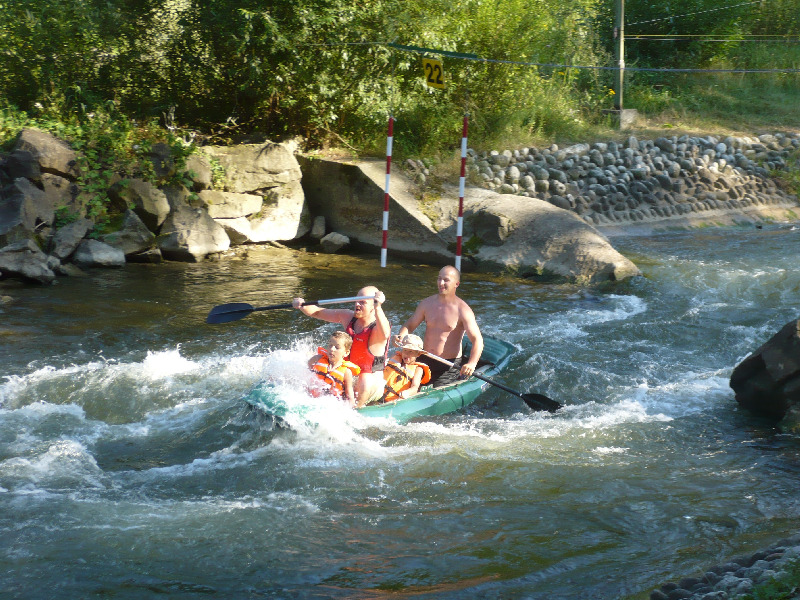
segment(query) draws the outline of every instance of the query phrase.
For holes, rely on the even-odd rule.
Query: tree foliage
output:
[[[317,144],[335,141],[377,150],[389,113],[397,117],[397,148],[417,151],[459,141],[460,115],[470,112],[472,134],[487,141],[517,134],[550,133],[580,126],[610,106],[611,71],[570,68],[613,65],[612,0],[282,0],[0,0],[0,102],[27,112],[85,112],[110,102],[119,113],[137,119],[175,120],[216,140],[257,132],[273,137],[299,135]],[[627,10],[628,34],[645,33],[675,38],[667,42],[637,41],[628,44],[628,65],[693,67],[715,64],[751,65],[768,61],[768,52],[743,51],[748,36],[781,33],[798,35],[800,0],[774,0],[722,6],[717,0],[672,0],[668,2],[628,1]],[[389,42],[475,55],[481,60],[444,57],[448,89],[433,92],[422,83],[421,55],[388,46]],[[724,36],[728,43],[711,43],[700,36]]]

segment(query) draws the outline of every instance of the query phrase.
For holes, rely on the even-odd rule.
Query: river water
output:
[[[334,328],[290,310],[263,311],[224,325],[205,325],[204,318],[213,305],[237,301],[259,306],[290,301],[297,294],[309,299],[353,296],[361,285],[376,283],[387,295],[387,313],[397,330],[420,298],[434,293],[437,268],[393,260],[381,270],[376,256],[339,257],[277,249],[252,249],[248,258],[198,264],[131,265],[44,287],[7,286],[0,289],[15,300],[0,309],[0,598],[373,598],[642,599],[659,583],[692,574],[735,555],[753,552],[799,529],[800,441],[738,410],[728,383],[732,367],[800,312],[800,229],[787,225],[763,228],[728,228],[613,240],[645,275],[618,285],[588,289],[466,273],[459,292],[473,307],[484,332],[510,340],[519,350],[498,380],[520,391],[542,392],[566,405],[558,414],[531,412],[519,399],[493,387],[463,412],[400,424],[366,421],[335,404],[321,405],[315,418],[281,430],[242,401],[248,390],[268,375],[289,384],[286,393],[302,394],[305,360]]]

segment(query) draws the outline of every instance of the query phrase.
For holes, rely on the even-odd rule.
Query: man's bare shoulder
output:
[[[427,308],[431,307],[438,303],[438,295],[432,295],[420,301],[418,305],[418,309],[422,309],[423,310]]]
[[[459,314],[463,317],[474,317],[474,313],[471,307],[463,299],[456,297]]]

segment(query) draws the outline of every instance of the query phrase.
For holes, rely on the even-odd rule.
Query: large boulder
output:
[[[135,212],[131,210],[127,210],[124,215],[121,228],[117,231],[103,235],[100,239],[111,246],[122,251],[127,258],[146,252],[154,248],[155,244],[155,235],[144,224]]]
[[[471,234],[468,238],[475,248],[474,259],[479,270],[504,270],[526,277],[550,279],[554,278],[586,283],[605,281],[619,281],[639,274],[639,268],[613,248],[606,237],[571,212],[541,200],[510,195],[500,195],[476,190],[464,214]]]
[[[84,239],[79,243],[78,247],[72,256],[72,261],[79,265],[90,267],[121,267],[125,265],[125,256],[122,251],[98,240],[90,239]]]
[[[763,345],[747,357],[733,370],[730,380],[730,387],[734,390],[736,400],[740,406],[758,415],[784,420],[786,427],[795,431],[800,431],[800,319],[787,324]]]
[[[17,241],[34,238],[40,229],[52,225],[54,218],[54,209],[51,198],[44,192],[25,178],[19,178],[0,192],[0,246],[4,246]]]
[[[78,177],[77,154],[66,142],[57,138],[51,134],[37,129],[25,128],[20,133],[13,150],[28,151],[39,164],[42,172],[52,173],[73,180]]]
[[[314,217],[323,216],[328,231],[335,231],[349,238],[353,244],[378,248],[382,247],[382,227],[386,170],[385,161],[362,161],[354,164],[300,156],[300,161],[304,172],[303,187],[310,212]],[[389,255],[395,254],[416,260],[443,264],[451,260],[453,255],[446,240],[440,236],[431,218],[432,203],[421,201],[408,190],[413,188],[413,183],[399,174],[392,176],[388,239]]]
[[[68,258],[74,253],[81,241],[91,229],[93,225],[92,221],[85,219],[79,219],[57,230],[51,241],[51,249],[50,254],[62,261]]]
[[[32,240],[23,240],[0,248],[0,278],[11,277],[17,277],[22,279],[44,283],[52,283],[56,276],[50,267],[47,256]]]
[[[607,280],[620,280],[640,273],[635,265],[615,250],[605,237],[575,214],[538,199],[502,194],[478,188],[466,188],[464,201],[463,238],[468,254],[463,257],[462,267],[489,271],[506,270],[525,276],[557,278],[586,283]],[[305,173],[304,188],[312,214],[324,216],[329,228],[350,238],[351,242],[378,248],[382,246],[382,223],[385,186],[385,163],[381,161],[366,161],[353,164],[316,159],[301,159]],[[458,188],[448,186],[438,193],[411,193],[416,187],[401,172],[391,178],[388,241],[389,255],[395,253],[407,258],[443,264],[452,263],[457,239]]]
[[[309,232],[311,219],[304,201],[299,201],[297,197],[289,197],[277,194],[269,194],[262,198],[261,209],[255,214],[246,217],[230,218],[219,218],[215,219],[228,233],[232,243],[240,244],[248,242],[259,243],[274,241],[286,241],[296,239]],[[299,197],[303,198],[300,192]]]
[[[208,146],[201,148],[208,156],[216,160],[225,171],[225,191],[237,193],[265,193],[269,191],[277,191],[284,186],[293,185],[300,182],[302,175],[301,170],[295,155],[296,146],[293,142],[280,144],[269,142],[263,144],[242,144],[231,146]]]
[[[31,152],[24,150],[14,150],[0,162],[0,183],[4,184],[13,181],[18,178],[25,178],[38,185],[42,184],[42,172],[39,164]]]
[[[199,153],[195,153],[186,158],[185,171],[186,176],[192,183],[192,187],[193,191],[198,192],[212,188],[213,179],[210,159],[207,155]]]
[[[128,208],[132,208],[150,231],[157,232],[167,217],[170,211],[170,205],[164,192],[148,182],[137,179],[129,179],[115,183],[109,190],[109,198],[123,211]]]
[[[223,252],[230,247],[230,240],[224,229],[202,209],[194,208],[188,205],[174,202],[173,209],[161,228],[161,232],[157,239],[158,246],[165,259],[189,262],[196,262],[201,260],[209,254]]]
[[[201,191],[200,199],[208,208],[210,213],[227,232],[231,243],[238,244],[248,242],[289,241],[303,236],[309,231],[311,222],[301,182],[302,173],[295,154],[296,147],[294,143],[277,144],[269,142],[264,144],[245,144],[224,147],[208,146],[203,148],[204,152],[221,166],[225,173],[224,192]],[[256,197],[260,198],[262,205],[255,211]]]
[[[198,194],[200,202],[212,218],[234,218],[245,217],[258,213],[261,209],[263,201],[261,196],[252,194],[235,193],[212,190],[204,190]]]
[[[76,218],[86,217],[86,203],[88,199],[87,195],[80,196],[80,189],[77,184],[62,176],[50,173],[43,173],[41,178],[43,190],[50,200],[48,202],[54,206],[57,213],[62,211],[68,216]]]

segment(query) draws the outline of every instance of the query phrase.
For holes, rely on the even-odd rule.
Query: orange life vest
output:
[[[415,362],[404,364],[399,354],[385,365],[384,371],[385,387],[385,392],[382,398],[383,402],[394,401],[400,399],[400,393],[410,388],[418,366],[424,370],[420,384],[423,385],[429,382],[431,378],[431,374],[430,367],[423,363]]]
[[[344,360],[341,365],[333,370],[330,366],[330,361],[326,350],[320,347],[317,352],[321,355],[318,361],[311,366],[311,369],[319,379],[328,384],[332,393],[340,398],[344,392],[344,380],[346,371],[350,370],[354,376],[358,376],[361,371],[359,367],[350,361]]]

